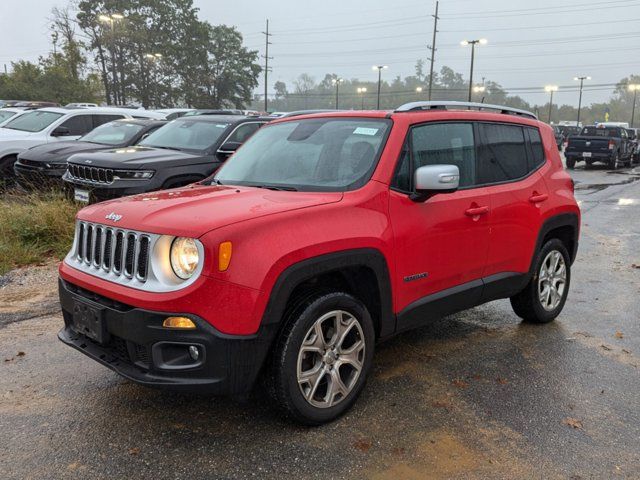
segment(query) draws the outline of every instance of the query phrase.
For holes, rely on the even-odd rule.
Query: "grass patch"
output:
[[[0,199],[0,276],[15,267],[40,263],[49,258],[62,259],[70,249],[73,241],[75,216],[79,208],[76,204],[66,198],[62,193],[54,192],[40,194],[22,194],[4,193]]]

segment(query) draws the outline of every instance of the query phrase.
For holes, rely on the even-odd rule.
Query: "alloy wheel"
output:
[[[306,333],[298,354],[297,365],[297,381],[304,398],[310,404],[319,408],[330,408],[344,400],[354,388],[357,382],[364,365],[365,355],[365,337],[359,321],[350,313],[340,310],[336,310],[327,313],[318,318]]]
[[[539,299],[542,306],[546,311],[552,311],[556,309],[562,300],[564,295],[567,282],[567,267],[563,256],[558,250],[552,250],[545,258],[541,266],[538,278],[538,287]]]

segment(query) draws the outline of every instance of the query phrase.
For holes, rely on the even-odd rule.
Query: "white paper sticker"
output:
[[[372,136],[376,135],[379,129],[375,128],[374,128],[359,127],[355,129],[354,134],[358,135],[363,135]]]

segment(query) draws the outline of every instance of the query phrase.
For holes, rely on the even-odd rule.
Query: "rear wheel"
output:
[[[566,158],[566,165],[568,169],[574,169],[576,161],[575,162],[575,158],[571,158],[573,157],[569,158]]]
[[[317,425],[332,421],[344,413],[353,405],[363,388],[372,364],[375,336],[372,320],[365,306],[352,296],[341,292],[334,292],[309,297],[289,313],[286,319],[286,326],[279,339],[272,356],[267,386],[271,395],[282,410],[298,422],[309,425]]]
[[[615,170],[621,165],[618,152],[616,152],[609,160],[608,165],[610,169]]]
[[[555,319],[562,311],[568,295],[571,275],[569,255],[563,243],[557,239],[550,239],[536,255],[534,274],[523,291],[511,298],[511,304],[516,314],[526,321],[534,323],[547,323]]]

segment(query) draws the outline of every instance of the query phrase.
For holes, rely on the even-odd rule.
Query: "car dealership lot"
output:
[[[583,211],[583,229],[568,302],[558,321],[547,325],[520,324],[507,301],[494,302],[380,344],[374,362],[375,372],[356,407],[335,423],[319,428],[302,428],[282,420],[260,392],[246,403],[162,392],[133,385],[57,341],[56,334],[63,322],[57,310],[55,276],[52,265],[0,278],[0,440],[4,450],[0,460],[2,478],[154,477],[159,478],[279,478],[287,475],[303,478],[637,478],[640,471],[640,301],[640,169],[612,172],[597,166],[592,170],[577,169],[571,173],[577,183],[576,195]]]

